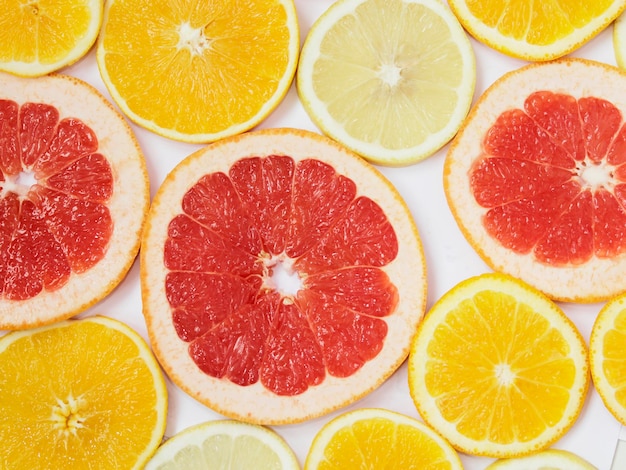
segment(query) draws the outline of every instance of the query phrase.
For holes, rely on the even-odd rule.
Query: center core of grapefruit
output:
[[[613,166],[604,161],[588,164],[584,162],[578,165],[578,170],[581,180],[582,185],[588,187],[593,190],[602,188],[611,189],[614,185]]]
[[[293,268],[293,261],[290,257],[272,257],[267,263],[267,273],[264,279],[264,285],[269,289],[275,290],[284,297],[291,297],[296,296],[303,286],[302,280],[298,272]]]

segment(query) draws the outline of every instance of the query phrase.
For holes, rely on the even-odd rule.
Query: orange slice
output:
[[[181,470],[217,468],[268,470],[301,470],[300,465],[293,451],[281,436],[269,428],[233,420],[217,420],[198,424],[185,429],[167,440],[157,451],[143,470]]]
[[[522,279],[557,300],[587,302],[605,300],[625,290],[626,262],[626,147],[625,107],[622,97],[626,81],[626,74],[615,67],[583,59],[562,59],[554,62],[528,65],[503,76],[483,94],[449,149],[444,166],[444,187],[448,203],[460,228],[471,245],[493,270],[505,272]]]
[[[420,325],[411,348],[408,366],[410,393],[421,416],[457,449],[469,454],[493,457],[518,457],[542,450],[561,438],[575,422],[585,401],[589,380],[587,353],[585,342],[573,323],[554,302],[525,283],[504,274],[493,273],[474,277],[459,283],[436,302]]]
[[[4,468],[71,469],[116,468],[141,469],[160,444],[165,430],[167,414],[167,390],[160,369],[146,342],[127,325],[107,317],[95,316],[79,320],[68,320],[37,328],[9,333],[0,338],[0,411],[2,418],[0,429],[0,460]]]
[[[249,422],[276,424],[302,421],[347,405],[378,387],[407,357],[411,338],[425,308],[426,288],[425,265],[420,238],[408,208],[392,185],[371,165],[319,134],[291,129],[269,129],[222,140],[189,156],[170,173],[156,194],[143,237],[141,256],[141,275],[144,311],[151,342],[159,360],[172,380],[192,396],[222,414]]]
[[[592,2],[574,2],[567,0],[543,0],[503,2],[499,0],[449,0],[449,5],[465,28],[478,40],[498,51],[513,57],[534,61],[546,61],[561,57],[575,50],[593,38],[613,22],[626,7],[626,0],[599,0]]]
[[[53,75],[34,79],[20,78],[7,74],[0,74],[0,224],[0,329],[20,329],[48,323],[73,316],[102,299],[118,285],[134,261],[139,247],[140,235],[149,203],[149,186],[145,162],[135,138],[126,122],[96,90],[80,80],[65,75]]]
[[[106,2],[102,30],[97,47],[97,61],[102,78],[112,97],[126,115],[136,123],[162,136],[186,142],[209,142],[245,131],[257,125],[273,111],[287,93],[294,76],[299,53],[299,28],[293,0],[247,0],[243,1],[219,0],[200,2],[185,0],[177,2],[142,0],[111,0]]]
[[[91,48],[95,42],[102,22],[103,0],[35,0],[31,1],[9,0],[0,0],[0,66],[0,70],[22,76],[41,76],[65,67],[81,59]]]
[[[361,408],[338,416],[323,426],[316,435],[307,455],[304,470],[323,470],[356,468],[367,469],[400,469],[461,470],[463,466],[457,453],[440,435],[418,420],[401,414],[383,409],[369,408]]]
[[[591,372],[594,384],[606,407],[619,422],[626,425],[626,312],[626,296],[621,295],[606,303],[595,320],[590,337],[589,351]]]

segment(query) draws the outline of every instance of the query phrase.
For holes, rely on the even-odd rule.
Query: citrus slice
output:
[[[626,69],[626,13],[622,13],[615,21],[613,25],[613,30],[612,41],[617,65],[623,69]]]
[[[468,279],[455,286],[436,302],[418,328],[411,350],[408,366],[410,393],[421,416],[457,449],[469,454],[493,457],[516,457],[539,451],[560,439],[575,422],[585,401],[589,380],[587,350],[583,339],[575,326],[553,301],[523,282],[504,274],[490,273]]]
[[[619,422],[626,425],[626,341],[626,296],[621,295],[606,303],[595,320],[590,337],[589,351],[591,372],[594,384],[606,407]]]
[[[101,300],[119,284],[133,263],[139,247],[141,231],[149,203],[149,183],[144,159],[130,127],[97,90],[76,78],[57,74],[36,78],[21,78],[0,72],[0,227],[0,329],[17,329],[35,326],[70,317]]]
[[[0,428],[0,458],[5,468],[76,469],[111,468],[141,469],[161,443],[166,424],[167,396],[165,382],[158,365],[147,344],[134,330],[119,321],[103,316],[95,316],[77,320],[68,320],[37,328],[9,333],[0,338],[0,411],[3,422]]]
[[[626,0],[600,0],[593,2],[572,2],[568,0],[543,0],[502,2],[498,0],[477,1],[467,0],[449,0],[449,5],[461,23],[474,38],[496,50],[510,56],[532,61],[547,61],[561,57],[577,49],[590,40],[612,23],[626,7]]]
[[[616,67],[582,59],[561,59],[548,63],[531,64],[504,75],[483,94],[449,149],[444,166],[444,185],[447,201],[459,226],[471,245],[494,270],[505,272],[522,279],[557,300],[587,302],[605,300],[624,291],[626,271],[626,151],[625,107],[622,97],[626,81],[626,74]]]
[[[379,469],[386,468],[392,469],[425,468],[436,470],[461,470],[463,466],[457,453],[441,436],[417,419],[384,409],[372,408],[363,408],[341,414],[323,426],[316,435],[307,455],[304,470],[363,468]]]
[[[279,434],[268,428],[258,425],[232,420],[219,420],[201,423],[188,428],[168,439],[157,451],[145,467],[145,470],[180,470],[218,468],[268,470],[300,470],[300,465],[293,451]]]
[[[530,470],[535,469],[539,470],[543,469],[548,470],[597,470],[597,468],[585,460],[573,453],[568,451],[556,449],[549,449],[532,455],[518,458],[506,459],[502,459],[492,463],[484,470]]]
[[[450,10],[439,0],[341,0],[332,4],[311,27],[302,48],[297,75],[297,87],[303,107],[314,122],[323,132],[372,162],[392,166],[409,165],[430,156],[447,143],[457,131],[470,108],[475,86],[475,56],[468,37]]]
[[[95,42],[102,22],[103,0],[40,0],[27,2],[15,0],[0,0],[0,64],[0,70],[17,75],[30,77],[41,76],[60,69],[81,59],[91,48]]]
[[[97,44],[97,61],[102,78],[114,100],[128,117],[136,123],[160,135],[180,141],[202,143],[216,140],[248,130],[258,124],[270,114],[287,93],[294,76],[299,52],[299,28],[293,0],[247,0],[243,1],[217,0],[202,2],[183,0],[177,2],[142,0],[111,0],[106,2],[102,31]]]
[[[155,195],[144,234],[140,258],[143,304],[149,335],[157,357],[172,380],[191,396],[228,417],[259,424],[280,424],[307,420],[351,403],[379,386],[407,357],[412,335],[425,310],[426,278],[422,245],[411,214],[396,190],[375,168],[331,140],[315,133],[291,129],[269,129],[224,139],[190,155],[169,174]]]

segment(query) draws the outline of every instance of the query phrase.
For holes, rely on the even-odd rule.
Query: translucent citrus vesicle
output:
[[[626,212],[624,208],[626,175],[624,152],[626,140],[625,109],[621,100],[626,74],[615,67],[582,59],[562,59],[554,62],[528,65],[503,76],[488,89],[475,106],[463,127],[450,145],[444,168],[444,185],[447,201],[460,228],[472,246],[494,270],[505,272],[522,279],[557,300],[591,302],[610,298],[624,290],[623,277],[626,271]]]
[[[555,304],[538,291],[522,282],[504,274],[485,274],[464,281],[452,288],[432,307],[418,328],[409,356],[409,383],[411,395],[422,417],[458,449],[473,455],[496,457],[511,457],[530,454],[546,447],[558,440],[574,423],[584,403],[589,380],[586,345],[575,326]]]
[[[294,76],[299,53],[299,29],[293,0],[248,0],[236,2],[225,0],[198,3],[186,0],[177,2],[134,0],[114,0],[106,2],[104,21],[97,49],[97,61],[102,78],[115,101],[129,118],[143,127],[170,138],[190,142],[207,142],[248,130],[262,121],[279,103],[285,95]]]
[[[167,391],[158,364],[145,341],[125,324],[107,317],[96,316],[78,320],[69,320],[38,328],[9,333],[0,338],[0,411],[3,421],[0,431],[0,459],[6,468],[117,468],[140,469],[160,444],[165,430],[167,411]]]
[[[511,56],[528,60],[546,61],[561,57],[576,49],[594,37],[611,23],[626,7],[626,0],[601,0],[594,2],[573,2],[566,0],[502,2],[498,0],[477,1],[467,0],[450,0],[450,6],[463,25],[476,39],[501,52]]]
[[[424,311],[426,278],[422,248],[414,222],[398,193],[380,173],[357,156],[318,134],[288,129],[270,129],[223,140],[189,156],[168,176],[156,195],[142,245],[141,270],[144,311],[153,346],[169,376],[188,393],[227,416],[264,424],[301,421],[338,408],[373,390],[400,365],[408,353],[409,340]]]
[[[2,73],[0,81],[0,214],[3,222],[0,231],[0,328],[11,329],[26,328],[73,316],[106,296],[123,278],[133,262],[139,248],[140,236],[149,202],[149,184],[143,156],[132,132],[124,120],[96,90],[80,80],[59,74],[35,79],[20,78]]]

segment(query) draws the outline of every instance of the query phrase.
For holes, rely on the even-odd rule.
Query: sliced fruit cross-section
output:
[[[135,138],[126,122],[94,88],[75,78],[59,75],[28,79],[2,74],[0,78],[0,217],[3,222],[0,229],[0,329],[25,328],[73,316],[106,296],[123,278],[133,262],[139,248],[140,236],[149,202],[149,185],[144,160]]]
[[[260,131],[218,142],[186,158],[168,177],[156,194],[142,244],[141,269],[144,310],[152,344],[166,371],[188,393],[225,415],[248,421],[266,423],[296,422],[325,413],[352,401],[377,387],[399,366],[408,353],[409,340],[424,311],[426,278],[423,254],[417,230],[404,202],[386,179],[366,162],[324,137],[308,132],[287,129]]]
[[[626,74],[615,67],[582,59],[562,59],[554,62],[528,65],[502,76],[482,96],[449,148],[444,169],[444,186],[448,203],[459,226],[472,246],[494,270],[508,273],[529,283],[556,300],[591,302],[607,299],[623,291],[626,287],[623,281],[626,270],[626,146],[626,110],[622,98]]]
[[[165,430],[167,414],[167,392],[161,371],[146,342],[127,325],[105,316],[94,316],[79,320],[68,320],[37,328],[9,333],[0,338],[0,411],[3,422],[0,428],[0,459],[4,468],[71,469],[115,468],[141,469],[160,444]]]

